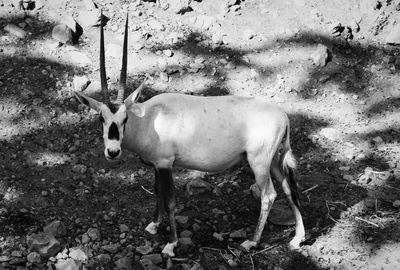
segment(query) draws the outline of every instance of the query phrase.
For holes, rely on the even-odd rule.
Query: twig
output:
[[[255,268],[254,267],[254,263],[252,257],[251,253],[250,255],[249,253],[250,261],[251,259],[252,269],[254,270]]]
[[[275,248],[279,246],[280,245],[279,243],[274,245],[273,245],[266,248],[262,250],[251,254],[252,256],[257,255],[261,253],[263,253],[270,250]]]
[[[308,192],[318,187],[320,185],[316,185],[303,191],[302,192],[303,194]]]
[[[148,193],[154,196],[155,196],[155,194],[147,189],[142,185],[141,184],[141,188]]]
[[[374,226],[378,228],[379,228],[381,227],[377,224],[372,222],[359,217],[355,217],[356,220],[359,220]]]

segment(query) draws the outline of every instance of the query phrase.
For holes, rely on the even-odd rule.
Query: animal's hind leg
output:
[[[146,231],[153,235],[157,234],[157,230],[160,223],[161,223],[164,212],[165,206],[164,202],[165,202],[164,194],[163,189],[163,183],[161,178],[160,180],[160,175],[159,171],[156,167],[155,170],[155,181],[154,188],[156,196],[156,207],[153,220],[145,229],[145,231]]]
[[[288,185],[287,179],[283,175],[279,167],[278,162],[274,159],[271,166],[271,173],[274,179],[280,182],[282,185],[283,190],[287,198],[295,217],[295,237],[291,240],[289,244],[290,248],[294,249],[298,249],[300,246],[300,242],[305,239],[305,231],[302,216],[298,207],[294,202],[289,184]]]
[[[257,185],[259,186],[261,193],[261,207],[260,214],[257,226],[252,240],[247,240],[240,245],[248,251],[253,247],[257,246],[259,242],[267,220],[270,211],[273,203],[277,195],[270,176],[270,164],[271,160],[252,158],[249,158],[249,163],[254,173]]]

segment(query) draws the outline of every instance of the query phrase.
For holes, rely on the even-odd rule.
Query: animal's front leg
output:
[[[163,181],[164,180],[160,179],[160,174],[157,168],[155,168],[155,183],[154,188],[156,196],[156,207],[153,220],[144,230],[153,235],[157,234],[157,230],[160,223],[161,223],[164,212],[165,206],[165,199],[164,197],[165,193],[163,190]]]
[[[160,169],[160,181],[162,181],[162,185],[163,189],[162,191],[164,194],[164,200],[165,198],[164,205],[166,206],[166,210],[168,214],[170,225],[170,237],[169,241],[162,251],[162,253],[167,254],[171,257],[175,256],[173,250],[177,245],[178,241],[175,217],[175,208],[176,204],[175,200],[174,187],[171,169]]]

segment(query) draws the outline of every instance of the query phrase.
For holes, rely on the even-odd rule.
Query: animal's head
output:
[[[100,29],[100,69],[101,85],[102,101],[98,101],[90,97],[84,95],[78,92],[74,92],[80,102],[85,105],[93,109],[99,113],[99,119],[102,123],[103,129],[103,135],[105,148],[104,152],[105,156],[108,160],[117,160],[122,154],[121,146],[125,128],[128,118],[127,110],[131,110],[135,114],[139,116],[143,113],[141,110],[135,110],[135,102],[141,90],[144,88],[145,82],[142,83],[129,97],[124,100],[124,94],[126,86],[127,68],[127,61],[128,17],[127,18],[125,28],[123,51],[121,74],[117,98],[115,102],[111,102],[108,91],[105,64],[104,41],[103,21],[101,24]]]

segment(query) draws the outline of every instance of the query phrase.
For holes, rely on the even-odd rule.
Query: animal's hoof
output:
[[[300,249],[300,243],[305,239],[303,238],[296,238],[296,237],[292,239],[289,243],[289,248],[292,250],[296,250]]]
[[[244,241],[241,245],[241,248],[248,252],[249,252],[251,248],[253,248],[257,246],[257,242],[248,240]]]
[[[177,242],[172,242],[174,243],[167,243],[167,245],[163,248],[162,253],[163,254],[165,254],[169,256],[170,257],[174,257],[175,255],[173,251],[173,249],[177,246]]]
[[[150,225],[149,223],[145,229],[145,231],[146,231],[151,234],[153,235],[157,234],[158,224],[154,222],[151,222]]]

